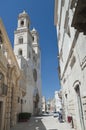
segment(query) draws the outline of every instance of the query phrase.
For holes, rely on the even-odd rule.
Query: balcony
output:
[[[72,24],[71,26],[78,30],[79,32],[83,32],[86,36],[86,0],[78,0],[77,3],[77,5],[76,5],[74,14]]]

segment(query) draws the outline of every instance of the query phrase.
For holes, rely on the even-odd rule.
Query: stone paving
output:
[[[50,117],[33,117],[27,122],[23,123],[19,123],[15,126],[12,128],[10,129],[13,130],[75,130],[73,129],[72,129],[70,125],[67,123],[60,123],[56,118]]]

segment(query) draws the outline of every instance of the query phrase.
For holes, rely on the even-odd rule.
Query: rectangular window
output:
[[[18,97],[18,103],[20,103],[20,97]]]
[[[19,38],[19,44],[22,44],[23,42],[23,38]]]

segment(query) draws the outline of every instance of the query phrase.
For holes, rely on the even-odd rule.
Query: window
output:
[[[20,97],[18,97],[18,103],[20,103]]]
[[[67,94],[65,94],[65,98],[67,99]]]
[[[22,51],[23,50],[19,49],[18,55],[21,55],[22,57]]]
[[[34,40],[34,35],[32,38],[33,42]]]
[[[0,44],[4,43],[3,42],[1,35],[0,38]]]
[[[23,104],[23,99],[21,99],[21,104]]]
[[[23,37],[20,37],[19,40],[19,44],[22,44],[23,42]]]
[[[36,58],[37,57],[33,56],[33,60],[36,64]]]
[[[24,24],[24,20],[23,20],[20,22],[21,26],[25,25]]]
[[[0,35],[2,35],[1,29],[0,31]]]
[[[35,83],[37,80],[37,72],[35,68],[33,71],[33,76]]]

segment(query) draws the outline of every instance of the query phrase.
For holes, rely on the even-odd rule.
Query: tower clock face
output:
[[[35,68],[33,71],[33,76],[35,83],[37,80],[37,72]]]

